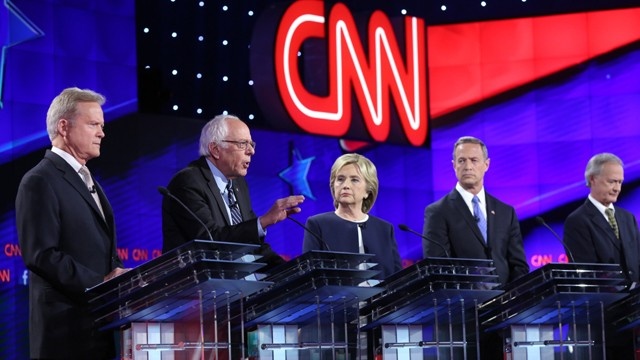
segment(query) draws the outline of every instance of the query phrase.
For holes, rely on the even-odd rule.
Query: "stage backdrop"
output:
[[[91,88],[105,94],[106,136],[101,157],[89,164],[110,198],[116,217],[120,256],[130,268],[160,255],[161,238],[159,186],[166,186],[172,175],[197,156],[197,140],[203,123],[218,112],[236,113],[250,124],[257,147],[247,176],[256,213],[264,213],[276,198],[299,192],[307,198],[297,219],[304,222],[308,216],[333,209],[329,188],[329,170],[336,156],[354,150],[370,158],[378,168],[381,193],[371,213],[396,225],[403,223],[421,233],[424,207],[450,191],[456,182],[451,162],[452,145],[459,136],[470,135],[482,138],[487,143],[492,164],[486,177],[487,191],[514,206],[521,220],[527,256],[532,269],[552,261],[566,261],[561,245],[548,230],[535,224],[535,216],[542,216],[562,237],[562,224],[567,214],[581,204],[588,193],[583,176],[586,162],[595,152],[612,151],[626,162],[625,182],[619,204],[640,215],[638,157],[634,148],[640,140],[640,12],[627,1],[609,1],[604,9],[598,1],[563,4],[544,0],[535,4],[500,1],[471,5],[465,0],[428,4],[421,1],[311,2],[308,7],[326,19],[327,34],[343,19],[353,44],[360,43],[362,50],[354,50],[348,66],[375,64],[375,41],[370,38],[367,24],[388,21],[387,36],[398,45],[389,58],[402,60],[406,82],[417,78],[416,98],[389,95],[388,135],[368,125],[376,115],[375,101],[364,96],[366,84],[375,84],[375,77],[355,78],[342,100],[351,103],[349,127],[342,136],[332,136],[321,126],[311,126],[312,134],[304,134],[302,123],[319,121],[286,101],[277,76],[277,31],[284,31],[282,16],[292,9],[292,2],[259,2],[137,1],[82,2],[76,1],[15,0],[0,6],[0,41],[3,47],[0,64],[0,162],[3,190],[0,194],[0,231],[3,253],[0,257],[0,314],[5,320],[0,327],[0,359],[27,359],[27,273],[21,260],[15,229],[14,195],[22,175],[40,160],[49,142],[45,132],[45,115],[50,100],[67,86]],[[318,35],[304,41],[297,58],[299,88],[322,100],[330,97],[332,80],[331,39]],[[267,240],[285,257],[295,257],[301,253],[303,229],[289,220],[269,228]],[[422,258],[421,238],[397,231],[396,238],[405,265]],[[424,79],[410,76],[408,31],[419,41],[414,49],[425,52],[413,62]],[[412,114],[425,114],[413,138],[403,125]],[[301,102],[308,107],[326,102]]]

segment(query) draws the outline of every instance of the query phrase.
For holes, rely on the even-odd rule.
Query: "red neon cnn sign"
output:
[[[278,93],[287,113],[296,124],[306,132],[322,135],[343,136],[348,133],[352,125],[352,99],[354,94],[368,135],[375,141],[384,142],[389,138],[392,120],[391,97],[404,135],[409,143],[418,146],[424,143],[428,133],[427,110],[427,82],[424,20],[414,17],[404,18],[405,54],[401,53],[390,19],[381,11],[373,11],[368,24],[368,53],[365,53],[354,19],[345,5],[338,3],[331,8],[328,19],[324,15],[324,5],[322,1],[297,1],[287,8],[278,25],[273,59]],[[305,85],[299,63],[298,53],[305,42],[312,39],[323,39],[327,45],[327,93],[322,95],[311,92]]]

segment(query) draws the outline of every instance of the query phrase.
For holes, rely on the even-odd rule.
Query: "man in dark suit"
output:
[[[100,185],[92,179],[90,173],[81,174],[88,160],[99,156],[104,124],[102,105],[105,100],[103,96],[90,90],[67,88],[53,100],[47,114],[47,128],[52,144],[51,150],[47,150],[44,159],[24,175],[19,187],[16,200],[16,215],[17,229],[23,260],[30,271],[29,286],[29,313],[30,357],[36,359],[111,359],[115,357],[114,334],[110,332],[100,332],[94,324],[94,319],[89,311],[85,290],[126,271],[117,255],[115,225],[112,209]]]
[[[446,256],[445,250],[451,257],[464,258],[492,259],[501,283],[505,284],[529,272],[529,267],[525,257],[519,223],[514,209],[485,192],[483,184],[484,174],[488,170],[490,162],[487,148],[481,140],[473,137],[462,137],[454,144],[453,165],[458,181],[456,187],[449,194],[425,208],[423,251],[424,257],[439,257]],[[432,244],[431,240],[441,245]]]
[[[620,207],[613,205],[619,196],[624,178],[623,162],[616,155],[609,153],[603,153],[593,156],[588,162],[585,173],[586,185],[591,189],[587,200],[567,217],[564,226],[564,243],[572,255],[575,262],[592,263],[609,263],[620,264],[628,276],[629,280],[635,282],[639,282],[640,266],[640,234],[636,219],[633,214]],[[612,219],[609,219],[609,212]]]
[[[173,177],[168,186],[169,192],[179,199],[206,225],[206,229],[182,206],[175,199],[164,197],[162,207],[163,251],[168,251],[194,239],[209,239],[208,229],[215,241],[250,243],[261,245],[254,254],[264,256],[260,261],[270,265],[260,270],[267,271],[270,267],[284,263],[283,259],[272,250],[268,243],[264,242],[267,227],[285,219],[291,214],[300,212],[298,205],[304,201],[304,197],[300,195],[292,196],[276,200],[267,213],[259,217],[253,211],[249,195],[249,190],[245,179],[255,148],[248,126],[239,118],[229,115],[218,115],[204,126],[201,133],[199,151],[201,156],[179,172]],[[234,218],[234,212],[239,210],[240,214]]]

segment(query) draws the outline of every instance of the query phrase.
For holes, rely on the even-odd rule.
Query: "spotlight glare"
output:
[[[202,42],[204,39],[205,38],[201,35],[199,36],[198,37],[198,41]]]
[[[484,1],[482,1],[481,4],[482,7],[485,7],[486,6],[486,2]]]
[[[202,74],[201,73],[197,73],[196,76],[196,78],[201,79],[202,78]]]
[[[228,76],[223,76],[222,79],[224,82],[228,81]]]
[[[251,86],[255,83],[254,82],[253,80],[249,80],[248,84]]]
[[[176,111],[179,109],[178,105],[173,105],[173,110]]]
[[[200,7],[204,7],[204,1],[200,1],[199,4]]]
[[[178,71],[175,69],[171,72],[173,76],[174,74],[174,76],[178,74]]]
[[[228,10],[228,6],[224,5],[222,8],[223,11],[227,11]]]
[[[177,32],[172,32],[171,36],[174,38],[178,37],[177,36]]]
[[[442,5],[441,8],[442,11],[446,11],[447,9],[446,5]]]
[[[197,108],[196,111],[197,114],[202,114],[202,109],[201,108]]]
[[[254,115],[253,114],[249,114],[248,117],[251,121],[252,120],[254,119]]]
[[[151,30],[147,27],[146,26],[143,30],[144,33],[149,33],[150,31]]]
[[[227,110],[225,110],[221,113],[224,115],[228,115],[229,114]]]
[[[406,9],[402,9],[401,12],[402,15],[406,15],[407,14],[407,10]]]
[[[222,43],[222,44],[226,46],[227,44],[228,46],[228,41],[227,40],[223,40]]]
[[[254,14],[254,12],[250,10],[249,12],[248,10],[248,15],[251,16],[255,15]]]

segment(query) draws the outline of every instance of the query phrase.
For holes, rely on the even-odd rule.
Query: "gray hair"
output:
[[[485,160],[489,159],[488,158],[488,150],[486,146],[483,141],[477,138],[470,136],[463,136],[458,139],[454,145],[453,149],[452,158],[454,161],[455,159],[455,152],[457,147],[462,144],[477,144],[481,146],[481,149],[483,153],[484,159]]]
[[[96,102],[101,106],[105,103],[106,99],[103,95],[88,89],[80,89],[76,87],[64,89],[60,94],[53,99],[48,110],[46,120],[47,130],[50,140],[52,140],[58,135],[57,126],[60,119],[66,119],[73,123],[77,110],[77,104],[83,102]]]
[[[588,161],[585,172],[585,176],[586,186],[590,188],[589,179],[593,176],[601,174],[603,168],[606,163],[615,163],[623,167],[624,167],[622,160],[617,156],[611,153],[601,153],[595,155]]]
[[[227,146],[222,141],[228,134],[228,121],[232,119],[240,120],[237,116],[231,115],[219,114],[212,119],[202,128],[199,145],[199,155],[204,156],[209,156],[209,143],[217,143],[223,147]]]

